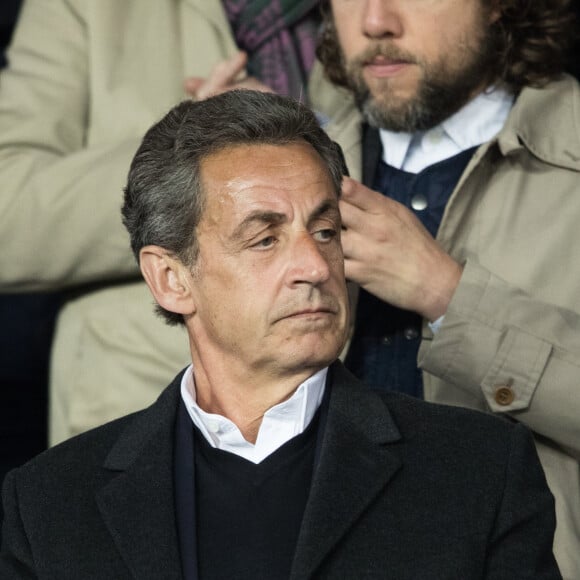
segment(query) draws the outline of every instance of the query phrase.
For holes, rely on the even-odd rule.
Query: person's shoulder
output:
[[[112,421],[66,440],[44,451],[16,469],[13,474],[19,481],[32,481],[42,474],[42,478],[50,478],[52,473],[61,475],[74,468],[77,473],[84,471],[93,467],[102,465],[113,445],[132,422],[146,411],[142,410]]]
[[[531,152],[533,156],[550,165],[577,173],[580,169],[580,106],[580,85],[576,79],[568,75],[564,74],[541,87],[525,87],[518,96],[504,128],[498,136],[503,151],[509,151],[520,142]]]
[[[8,503],[17,500],[21,511],[34,522],[55,520],[71,506],[81,503],[88,505],[96,492],[109,481],[114,472],[103,468],[110,452],[118,439],[131,423],[145,411],[141,411],[124,417],[71,438],[41,453],[23,465],[7,473],[2,486],[3,500]]]
[[[453,480],[460,475],[470,485],[500,496],[503,483],[508,474],[527,470],[531,478],[533,473],[540,477],[541,470],[532,432],[524,425],[509,418],[471,409],[427,402],[400,394],[379,394],[401,435],[397,450],[408,464],[433,474],[438,474],[442,481]]]
[[[179,395],[179,385],[180,373],[169,387],[165,389],[154,403],[145,409],[126,415],[73,437],[48,449],[13,471],[13,477],[20,482],[34,482],[72,479],[77,480],[84,474],[91,474],[102,467],[113,448],[121,441],[125,441],[127,445],[139,445],[158,430],[162,416],[172,423]]]
[[[399,393],[387,392],[377,394],[384,402],[386,407],[406,440],[420,440],[427,444],[447,444],[453,448],[460,444],[469,448],[503,450],[508,453],[515,430],[524,431],[524,437],[528,437],[528,430],[516,422],[505,417],[466,408],[429,402]]]
[[[342,392],[348,393],[348,401],[358,409],[362,408],[371,414],[371,410],[391,417],[404,438],[415,438],[423,436],[432,440],[435,436],[440,437],[454,438],[461,434],[463,439],[485,439],[491,435],[504,440],[514,429],[518,423],[505,417],[463,407],[430,402],[389,389],[370,387],[359,380],[341,363],[337,363],[331,367],[335,384]],[[377,398],[382,402],[382,410],[379,402]]]

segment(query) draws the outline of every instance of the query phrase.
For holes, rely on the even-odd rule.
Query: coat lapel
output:
[[[389,448],[388,444],[400,440],[400,434],[384,404],[370,389],[363,387],[339,363],[331,367],[333,384],[319,462],[314,476],[299,538],[292,571],[291,579],[303,580],[314,576],[317,568],[332,549],[356,522],[363,512],[386,486],[400,467],[401,461]]]
[[[118,473],[97,493],[97,502],[104,520],[124,561],[136,579],[152,578],[169,580],[182,578],[175,516],[172,467],[173,463],[173,428],[179,392],[175,385],[176,380],[154,405],[138,416],[113,447],[105,463],[104,468]]]

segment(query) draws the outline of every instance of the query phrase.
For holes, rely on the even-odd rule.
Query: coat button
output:
[[[419,193],[412,196],[411,201],[411,207],[417,211],[421,211],[427,208],[428,202],[426,196],[420,193]]]
[[[416,339],[419,335],[419,331],[416,328],[410,327],[404,329],[403,334],[406,340],[412,340]]]
[[[503,406],[508,406],[514,401],[515,395],[511,387],[507,385],[497,385],[495,391],[494,398],[497,404]]]

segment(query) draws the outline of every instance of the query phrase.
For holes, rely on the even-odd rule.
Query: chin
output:
[[[320,369],[329,365],[337,359],[342,349],[341,344],[337,343],[331,345],[327,344],[317,346],[311,345],[307,350],[305,346],[301,352],[306,354],[300,358],[302,359],[302,364],[306,367],[310,367]]]

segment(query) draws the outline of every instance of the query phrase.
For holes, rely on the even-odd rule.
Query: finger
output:
[[[223,86],[230,85],[237,81],[242,80],[245,76],[245,68],[247,64],[247,54],[243,51],[239,51],[230,58],[223,61],[215,67],[215,79],[217,83]]]
[[[364,258],[364,249],[366,245],[364,237],[361,233],[351,229],[341,232],[341,242],[344,258],[352,260],[358,260]]]
[[[385,196],[377,192],[370,189],[359,182],[349,177],[344,176],[342,186],[342,194],[341,198],[345,203],[356,207],[364,211],[375,213],[379,211],[384,204]]]
[[[244,80],[240,81],[235,84],[235,88],[240,88],[272,93],[275,92],[270,87],[258,80],[254,77],[246,77]]]
[[[185,79],[184,84],[184,88],[187,93],[192,96],[197,97],[197,93],[200,88],[207,80],[201,77],[190,77]]]
[[[245,67],[247,63],[247,54],[241,50],[232,57],[217,64],[214,68],[204,84],[197,90],[197,98],[203,99],[228,89],[239,77],[245,73]]]
[[[376,271],[373,267],[373,264],[369,264],[363,257],[345,257],[344,261],[345,275],[348,281],[352,281],[363,287],[368,287],[369,283],[373,280],[376,275]]]
[[[355,260],[345,258],[344,263],[345,275],[346,281],[354,282],[359,285],[364,287],[365,283],[364,277],[362,273],[363,272],[361,263]]]
[[[341,198],[339,201],[339,208],[343,228],[349,231],[353,230],[356,231],[364,231],[368,220],[368,213],[356,206],[349,203]]]

